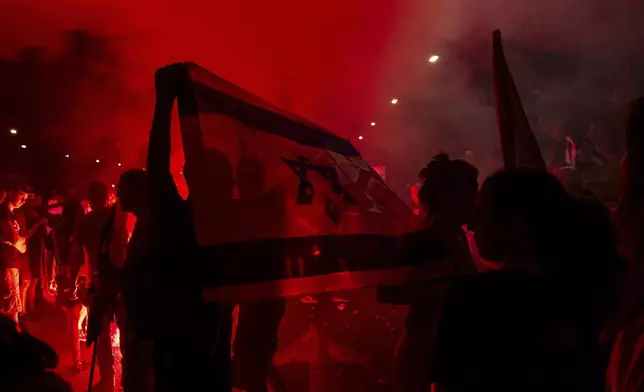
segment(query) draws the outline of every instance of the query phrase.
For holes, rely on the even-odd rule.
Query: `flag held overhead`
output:
[[[422,222],[390,189],[348,141],[310,122],[276,107],[193,63],[183,63],[177,100],[182,137],[197,240],[207,265],[203,270],[205,285],[204,294],[207,299],[237,301],[331,290],[342,290],[376,284],[400,284],[407,280],[440,277],[451,274],[451,267],[444,268],[434,241],[426,237]]]

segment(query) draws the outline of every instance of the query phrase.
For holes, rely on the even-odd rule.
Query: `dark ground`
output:
[[[374,288],[367,288],[348,292],[316,294],[309,298],[300,297],[289,299],[286,315],[281,325],[279,335],[279,350],[273,362],[285,381],[288,391],[302,392],[311,390],[347,392],[366,391],[392,391],[392,362],[395,345],[402,332],[406,308],[376,303]],[[30,332],[48,343],[58,352],[60,357],[59,366],[56,371],[72,384],[75,391],[86,391],[89,371],[76,374],[71,370],[72,360],[71,352],[64,347],[63,335],[65,326],[65,319],[62,313],[50,311],[40,321],[27,323]],[[91,350],[83,349],[83,355],[86,362],[90,364]]]

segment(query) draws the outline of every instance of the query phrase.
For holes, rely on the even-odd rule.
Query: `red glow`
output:
[[[153,103],[153,71],[162,65],[189,60],[199,64],[258,96],[333,130],[351,129],[357,117],[364,123],[369,123],[378,106],[380,83],[393,33],[397,28],[405,6],[394,2],[375,4],[369,0],[313,2],[282,0],[270,2],[254,2],[250,9],[245,2],[205,2],[186,0],[179,5],[170,1],[145,1],[134,4],[121,0],[97,3],[76,1],[53,2],[42,0],[3,4],[3,22],[0,26],[0,56],[14,57],[24,45],[45,45],[55,53],[61,49],[64,30],[85,29],[92,34],[107,38],[117,53],[116,64],[125,79],[122,86],[113,86],[115,91],[123,90],[124,96],[134,98],[126,107],[115,107],[112,114],[96,116],[97,111],[104,113],[102,93],[94,85],[80,86],[69,106],[80,107],[66,125],[61,123],[61,138],[74,139],[75,149],[70,151],[81,159],[94,159],[87,155],[92,151],[81,147],[95,144],[108,134],[121,140],[121,156],[133,156],[145,145]],[[83,133],[76,132],[75,123],[83,123]],[[347,138],[356,138],[355,134],[342,134]]]
[[[372,166],[374,170],[382,179],[386,181],[386,167],[384,166]]]
[[[421,207],[419,197],[419,192],[422,186],[422,184],[418,183],[417,184],[413,184],[409,186],[410,197],[412,206],[412,210],[416,215],[420,215],[421,213]]]
[[[410,189],[410,195],[412,202],[416,204],[420,204],[419,197],[419,192],[421,188],[422,184],[412,184],[409,189]]]

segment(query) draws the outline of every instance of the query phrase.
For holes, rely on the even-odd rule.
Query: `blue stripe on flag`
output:
[[[296,120],[286,113],[281,113],[257,106],[219,90],[210,87],[196,81],[192,81],[193,87],[196,95],[199,112],[205,114],[220,114],[234,119],[253,129],[286,138],[305,146],[329,150],[347,156],[360,156],[359,152],[347,141],[322,128]]]

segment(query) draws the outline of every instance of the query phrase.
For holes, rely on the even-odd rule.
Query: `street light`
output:
[[[10,134],[15,135],[19,132],[15,129],[10,129]]]

